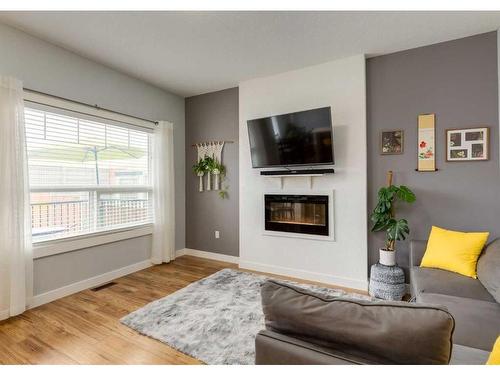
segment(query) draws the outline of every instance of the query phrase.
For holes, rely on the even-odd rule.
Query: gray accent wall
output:
[[[426,239],[432,225],[460,231],[490,231],[492,239],[500,236],[500,185],[498,115],[497,34],[492,32],[461,39],[367,59],[368,208],[371,212],[376,202],[377,189],[385,184],[387,170],[394,170],[394,183],[407,185],[416,193],[417,201],[412,207],[398,207],[396,214],[409,219],[412,239]],[[490,161],[446,162],[445,129],[474,127],[490,126]],[[417,116],[424,113],[436,113],[436,142],[437,172],[416,173],[417,127]],[[381,129],[404,129],[404,155],[380,156],[379,151],[379,137]],[[382,246],[384,237],[383,233],[369,234],[369,265],[378,261],[378,248]],[[398,244],[398,263],[404,266],[408,264],[408,242]]]
[[[186,247],[193,249],[234,256],[239,256],[239,205],[238,128],[239,124],[238,105],[238,87],[187,98],[185,102],[186,132]],[[190,145],[207,140],[231,140],[235,142],[224,146],[222,159],[227,171],[226,179],[223,185],[228,185],[228,199],[221,199],[216,191],[205,191],[201,193],[198,190],[198,178],[192,171],[192,166],[196,163],[197,155],[196,148]],[[216,239],[214,235],[215,230],[220,231],[220,238]]]
[[[185,248],[185,204],[184,99],[134,78],[92,61],[6,25],[0,23],[0,50],[2,54],[0,61],[0,74],[14,76],[24,81],[25,87],[74,100],[98,105],[102,107],[153,120],[171,120],[174,124],[174,137],[176,216],[176,249]],[[34,263],[34,292],[38,294],[66,286],[70,284],[149,259],[151,238],[147,236],[38,259]]]

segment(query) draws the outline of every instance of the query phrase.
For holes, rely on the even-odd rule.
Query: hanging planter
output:
[[[211,173],[213,173],[215,178],[214,183],[214,190],[220,190],[220,171],[217,169],[216,169]]]
[[[203,177],[207,169],[207,165],[205,157],[204,159],[200,159],[194,166],[193,164],[193,170],[195,174],[199,177],[199,192],[203,192]]]
[[[206,190],[209,191],[211,190],[211,173],[210,170],[207,174],[207,179]]]
[[[203,192],[203,179],[204,173],[202,172],[198,172],[197,176],[199,177],[199,192]]]
[[[208,157],[205,158],[207,164],[207,168],[210,174],[213,174],[215,178],[214,185],[214,190],[220,190],[220,186],[222,178],[225,176],[225,167],[218,161],[214,158]]]
[[[206,156],[204,160],[205,161],[207,177],[207,183],[206,190],[208,191],[212,190],[211,187],[211,173],[212,175],[214,168],[215,170],[215,161],[212,157],[208,156]]]
[[[226,174],[226,170],[225,166],[220,163],[216,160],[214,160],[215,163],[213,167],[212,172],[214,174],[215,178],[215,190],[218,190],[220,198],[224,199],[228,197],[228,191],[227,193],[228,186],[226,185],[223,189],[221,186]]]
[[[221,185],[223,180],[225,176],[226,170],[225,166],[212,157],[207,156],[198,161],[197,164],[193,165],[193,170],[195,174],[199,177],[199,191],[202,192],[203,190],[203,177],[206,173],[207,177],[207,183],[205,187],[206,192],[211,190],[211,175],[213,174],[215,179],[214,182],[214,190],[219,190],[219,196],[222,198],[227,198],[227,185],[224,190],[221,190]]]

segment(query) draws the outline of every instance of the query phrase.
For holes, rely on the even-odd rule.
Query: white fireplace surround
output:
[[[266,77],[241,82],[239,86],[239,145],[240,211],[240,249],[239,266],[243,268],[321,282],[363,290],[367,290],[367,243],[368,223],[367,206],[366,116],[365,57],[360,55]],[[283,185],[281,190],[280,179],[261,176],[260,170],[252,168],[246,120],[321,107],[331,107],[334,134],[335,174],[313,177],[314,181],[311,186],[307,177],[282,178]],[[321,194],[328,191],[331,196],[334,240],[329,241],[286,235],[268,235],[264,233],[264,193],[275,191],[279,194]]]
[[[334,191],[322,191],[300,190],[271,190],[263,193],[261,197],[261,210],[262,208],[261,222],[262,234],[268,236],[288,237],[292,238],[308,240],[327,241],[335,241],[335,233],[334,197]],[[265,229],[265,194],[288,195],[305,195],[309,196],[316,195],[328,196],[328,210],[329,230],[329,234],[328,236],[297,233],[289,232],[271,231]]]

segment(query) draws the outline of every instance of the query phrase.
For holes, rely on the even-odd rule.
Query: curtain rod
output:
[[[74,100],[65,98],[51,94],[31,89],[27,88],[23,88],[23,90],[33,93],[45,95],[54,98],[89,107],[99,110],[103,110],[112,113],[120,115],[125,116],[139,120],[149,122],[158,125],[158,121],[154,121],[136,116],[131,115],[117,111],[112,110],[101,107],[97,105],[92,105],[87,103],[81,102]],[[45,104],[43,103],[37,103],[40,104]]]

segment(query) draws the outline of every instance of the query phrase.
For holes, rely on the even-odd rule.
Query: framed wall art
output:
[[[456,129],[446,129],[446,143],[447,161],[482,161],[489,160],[489,127],[476,127],[478,128]]]
[[[390,155],[403,154],[404,148],[404,130],[383,130],[380,134],[380,155]]]
[[[423,114],[418,116],[418,128],[417,159],[418,157],[417,171],[422,172],[432,172],[437,171],[436,167],[435,150],[435,114]]]

